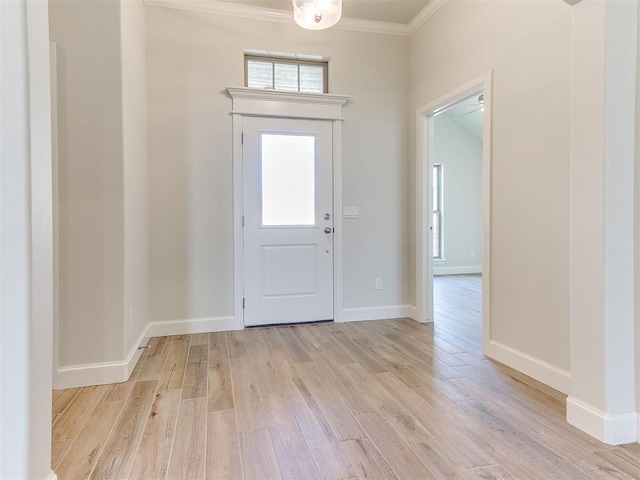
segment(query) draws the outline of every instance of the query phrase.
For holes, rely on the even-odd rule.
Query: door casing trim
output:
[[[332,122],[333,192],[334,224],[334,250],[333,273],[334,303],[334,322],[344,322],[343,301],[343,256],[342,185],[342,108],[349,101],[349,96],[328,94],[313,94],[290,92],[280,92],[240,87],[228,87],[227,91],[232,99],[233,191],[233,232],[234,270],[233,292],[234,317],[237,329],[244,329],[243,292],[244,288],[243,267],[243,229],[242,225],[243,197],[242,142],[243,116],[259,116],[269,118],[282,118],[324,120]]]

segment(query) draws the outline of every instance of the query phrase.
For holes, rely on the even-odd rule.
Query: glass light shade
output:
[[[294,19],[297,24],[306,29],[315,30],[320,30],[328,28],[334,25],[340,20],[342,12],[342,0],[293,0]]]

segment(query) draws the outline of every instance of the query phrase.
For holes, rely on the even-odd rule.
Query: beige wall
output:
[[[491,339],[562,369],[569,370],[569,208],[571,7],[563,2],[524,0],[507,2],[450,0],[410,38],[410,112],[488,71],[493,70],[491,212]],[[409,144],[413,144],[415,136],[413,132]]]
[[[145,7],[142,0],[120,0],[121,16],[122,92],[123,116],[122,120],[123,140],[124,208],[124,332],[124,354],[128,353],[149,322],[149,255],[148,154],[147,92],[146,59]]]
[[[123,359],[123,229],[123,202],[124,196],[122,150],[122,106],[119,2],[115,0],[50,0],[50,38],[60,46],[58,59],[59,209],[60,267],[59,363],[64,366]]]
[[[58,44],[57,72],[58,128],[59,268],[59,290],[60,294],[58,367],[124,360],[148,323],[148,218],[147,111],[145,9],[142,0],[50,0],[51,39]]]
[[[147,54],[149,101],[150,282],[152,321],[233,316],[232,166],[230,100],[225,93],[226,87],[243,85],[243,50],[254,49],[330,56],[330,86],[332,93],[351,95],[351,100],[344,110],[344,205],[360,207],[360,219],[344,221],[344,302],[346,308],[404,305],[409,299],[408,203],[406,90],[407,86],[407,38],[333,30],[322,32],[305,31],[294,25],[256,21],[147,6]],[[383,277],[385,289],[375,292],[375,277]]]

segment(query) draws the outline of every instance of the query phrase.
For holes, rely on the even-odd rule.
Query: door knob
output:
[[[333,233],[332,232],[332,228],[331,227],[327,227],[324,229],[324,233],[329,234]]]
[[[330,214],[329,213],[325,213],[324,215],[324,219],[327,220],[331,219],[330,218]]]

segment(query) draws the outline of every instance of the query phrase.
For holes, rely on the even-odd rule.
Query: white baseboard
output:
[[[408,317],[413,318],[415,317],[415,307],[410,305],[401,305],[397,306],[370,307],[364,308],[354,308],[344,309],[341,322],[363,321],[370,320],[376,320]]]
[[[51,470],[47,478],[47,480],[57,480],[58,478],[54,471],[52,470]]]
[[[404,306],[405,310],[405,314],[404,316],[412,319],[417,321],[417,310],[415,306],[411,305],[408,305]]]
[[[434,265],[434,275],[444,275],[467,274],[477,274],[482,273],[482,265],[474,266],[457,266],[447,267]]]
[[[216,317],[212,318],[207,318],[153,322],[149,324],[149,337],[175,335],[193,334],[200,333],[239,330],[244,328],[241,318],[231,317]]]
[[[145,345],[150,337],[238,330],[244,329],[241,318],[231,317],[216,317],[210,318],[153,322],[149,323],[133,346],[126,359],[121,361],[69,366],[58,368],[53,380],[54,389],[58,389],[123,382],[128,379],[136,364],[142,352],[137,346]],[[386,319],[406,317],[416,319],[416,307],[411,305],[393,306],[344,309],[342,322]]]
[[[62,389],[123,382],[127,379],[128,366],[126,361],[108,362],[90,364],[76,365],[65,367],[59,367],[55,375],[53,386],[54,389]]]
[[[235,317],[217,317],[200,319],[153,322],[149,323],[132,347],[125,360],[118,361],[60,367],[55,372],[53,380],[53,389],[59,389],[124,382],[128,379],[142,353],[138,347],[147,344],[149,337],[201,333],[234,330],[239,330],[243,328],[242,323],[238,323]]]
[[[143,330],[137,340],[132,346],[126,358],[121,361],[107,362],[59,367],[53,376],[53,389],[60,389],[122,382],[127,381],[136,364],[142,353],[138,347],[142,345],[146,345],[149,338],[149,324]]]
[[[553,388],[562,392],[568,395],[570,388],[570,373],[566,371],[548,363],[496,341],[492,340],[485,347],[485,354],[490,357]]]
[[[638,420],[638,415],[634,412],[610,415],[600,410],[573,397],[569,396],[566,403],[567,409],[567,422],[603,442],[610,445],[618,445],[636,442],[637,438]]]

